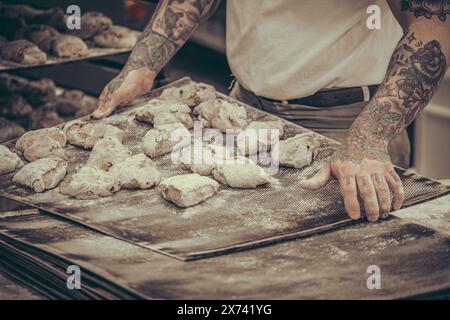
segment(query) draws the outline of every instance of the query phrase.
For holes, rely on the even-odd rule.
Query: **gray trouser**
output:
[[[361,102],[340,106],[323,108],[294,104],[289,104],[275,103],[259,97],[244,88],[236,81],[230,93],[230,96],[245,103],[293,122],[301,126],[312,130],[337,141],[342,142],[349,128],[355,119],[367,104],[367,102]],[[405,168],[409,168],[410,148],[410,143],[407,135],[404,131],[393,139],[389,147],[389,153],[393,164]]]

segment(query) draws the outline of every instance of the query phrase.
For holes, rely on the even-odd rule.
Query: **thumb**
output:
[[[328,183],[331,179],[331,169],[329,164],[326,164],[320,169],[318,173],[317,173],[311,178],[306,180],[300,181],[298,183],[301,188],[309,190],[315,190],[323,187],[328,184]]]
[[[103,118],[111,114],[114,110],[115,109],[113,104],[112,93],[109,92],[107,88],[105,88],[105,91],[100,95],[97,109],[90,115],[94,118],[100,119],[98,118]]]

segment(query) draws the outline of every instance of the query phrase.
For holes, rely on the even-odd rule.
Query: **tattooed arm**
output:
[[[403,188],[400,178],[395,172],[388,153],[388,146],[392,139],[409,125],[426,106],[437,89],[450,63],[450,3],[446,0],[424,1],[411,1],[390,0],[389,4],[394,14],[404,30],[404,35],[398,44],[393,54],[384,80],[373,98],[353,123],[343,143],[332,157],[329,163],[312,179],[300,183],[302,187],[313,189],[322,187],[334,176],[339,182],[347,213],[352,218],[356,219],[360,217],[359,195],[362,200],[367,218],[371,221],[386,217],[391,209],[396,210],[400,208],[404,200]],[[393,200],[391,205],[390,190],[393,194]]]
[[[117,106],[131,101],[136,97],[150,91],[156,76],[175,54],[178,50],[190,37],[200,24],[212,15],[218,6],[221,0],[161,0],[151,20],[141,35],[121,73],[106,86],[100,96],[98,109],[91,115],[96,118],[101,118],[110,115]]]

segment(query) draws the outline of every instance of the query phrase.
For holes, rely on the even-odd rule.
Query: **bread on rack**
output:
[[[43,52],[49,53],[52,51],[54,42],[60,37],[60,33],[54,28],[50,26],[40,24],[42,25],[33,25],[24,27],[18,30],[17,31],[14,36],[15,39],[25,39],[30,41],[39,47]]]
[[[90,39],[108,29],[113,25],[112,19],[99,12],[91,11],[83,14],[81,18],[81,22],[82,28],[72,30],[71,33],[72,34],[79,37],[83,39]]]
[[[45,78],[38,80],[29,80],[25,78],[9,74],[0,74],[0,94],[12,94],[14,93],[19,94],[25,98],[32,106],[39,106],[55,99],[56,93],[56,88],[54,83],[52,80]]]
[[[5,60],[28,65],[38,64],[42,64],[46,62],[47,58],[46,53],[42,51],[34,44],[29,41],[25,40],[16,40],[9,42],[3,42],[0,46],[0,57]]]

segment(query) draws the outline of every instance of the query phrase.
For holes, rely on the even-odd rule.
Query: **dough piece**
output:
[[[108,29],[113,25],[112,20],[100,12],[91,11],[83,14],[81,18],[81,22],[82,28],[80,29],[74,29],[71,33],[83,39],[89,39],[102,32]]]
[[[191,107],[193,107],[205,101],[212,100],[216,99],[216,93],[214,87],[201,83],[189,83],[189,84],[176,88],[175,87],[171,88],[165,89],[160,96],[159,99],[170,101],[174,100],[179,102],[184,103]]]
[[[124,132],[120,129],[111,125],[106,124],[98,122],[94,123],[90,123],[80,120],[75,120],[66,124],[63,130],[67,137],[68,143],[87,149],[92,149],[97,142],[101,139],[105,137],[114,137],[121,142],[123,138]]]
[[[56,87],[54,83],[51,79],[44,78],[40,80],[35,81],[31,81],[27,79],[17,76],[3,73],[4,74],[0,74],[0,93],[7,95],[12,94],[18,94],[24,97],[31,105],[36,106],[40,106],[50,101],[53,101],[56,95]]]
[[[26,148],[23,153],[25,159],[31,162],[42,158],[53,157],[58,157],[62,159],[67,159],[64,148],[60,144],[60,143],[53,139],[46,136],[36,141],[31,145]]]
[[[313,133],[307,132],[308,133],[299,134],[295,136],[285,140],[279,141],[279,161],[280,165],[300,169],[311,164],[314,158],[317,154],[320,144],[319,142]]]
[[[58,38],[60,37],[60,33],[55,29],[47,25],[41,25],[43,24],[37,25],[27,26],[23,28],[18,30],[15,35],[14,34],[15,39],[25,39],[30,41],[36,45],[44,52],[49,53],[52,51],[53,45]]]
[[[139,108],[135,112],[135,116],[136,120],[147,123],[153,124],[155,117],[163,113],[173,113],[176,115],[181,114],[185,114],[189,115],[191,109],[186,104],[170,101],[169,102],[155,99],[145,105]]]
[[[174,147],[180,148],[190,144],[191,141],[189,132],[187,130],[183,125],[179,123],[172,124],[162,125],[156,128],[149,130],[142,140],[142,147],[145,154],[151,158],[155,158],[162,155],[169,153],[174,149]],[[172,142],[172,134],[177,130],[176,136]]]
[[[194,115],[198,115],[198,119],[201,123],[202,127],[206,128],[211,127],[211,123],[213,118],[214,117],[218,114],[220,106],[220,104],[215,102],[217,101],[215,100],[209,100],[199,104],[198,106],[194,108]]]
[[[18,40],[4,43],[0,49],[0,57],[5,60],[12,61],[18,63],[30,65],[37,64],[44,64],[47,59],[47,55],[42,51],[34,44],[26,40]]]
[[[37,14],[29,17],[24,17],[28,24],[42,24],[50,26],[62,32],[67,31],[67,27],[66,20],[67,22],[67,17],[64,12],[61,8],[53,8],[41,11]]]
[[[219,188],[219,184],[215,181],[213,179],[195,174],[190,174],[186,175],[180,175],[171,177],[163,180],[160,184],[159,188],[163,198],[182,208],[194,206],[202,202],[216,194]]]
[[[118,179],[122,188],[129,189],[149,189],[160,183],[161,175],[155,166],[153,161],[143,154],[142,153],[126,159],[122,162],[116,164],[111,167],[109,171],[110,174]]]
[[[23,97],[19,95],[14,94],[9,96],[3,97],[5,98],[0,97],[0,116],[4,116],[10,118],[20,118],[26,116],[32,112],[32,108]]]
[[[26,165],[15,174],[13,178],[13,182],[19,184],[32,188],[36,192],[42,192],[46,190],[55,188],[64,177],[67,171],[67,163],[62,159],[54,157],[49,158],[43,158],[30,163]]]
[[[94,39],[95,44],[100,47],[113,48],[132,48],[136,44],[138,37],[138,33],[128,28],[114,25],[110,27],[110,28],[95,36]]]
[[[12,152],[6,147],[2,145],[0,145],[0,174],[4,174],[12,172],[18,169],[23,167],[24,165],[23,161],[18,157],[18,155]]]
[[[94,97],[85,95],[82,100],[82,104],[80,109],[76,112],[75,117],[79,118],[80,117],[90,114],[96,110],[98,105],[98,99]]]
[[[194,125],[191,117],[188,113],[176,112],[178,113],[164,112],[159,114],[158,114],[154,117],[153,122],[154,127],[157,127],[162,125],[180,123],[184,125],[187,129],[191,129]]]
[[[120,190],[120,181],[107,172],[99,169],[85,166],[62,183],[59,188],[59,192],[62,194],[68,195],[75,198],[83,200],[92,199],[96,199],[100,197],[107,197]]]
[[[58,114],[65,116],[72,116],[81,109],[83,108],[83,100],[85,96],[84,92],[77,90],[65,90],[61,95],[57,96],[53,104],[55,109]]]
[[[94,146],[87,161],[86,165],[90,167],[96,168],[107,171],[115,164],[119,163],[130,157],[131,153],[116,137],[106,136],[99,140]]]
[[[88,48],[84,41],[80,38],[75,36],[64,35],[57,38],[54,42],[52,47],[52,51],[57,57],[64,58],[74,58],[79,57],[86,56],[88,52]]]
[[[1,16],[14,17],[23,18],[27,20],[35,17],[43,13],[43,11],[32,7],[27,5],[17,4],[10,4],[0,3],[0,8]]]
[[[58,142],[61,147],[65,147],[67,142],[66,137],[63,131],[57,128],[44,128],[46,129],[41,129],[25,133],[16,143],[16,147],[19,151],[23,152],[29,147],[36,142],[43,140],[47,137],[52,139]]]
[[[243,132],[238,135],[237,140],[237,145],[239,150],[243,155],[247,156],[270,151],[272,146],[276,144],[283,137],[284,133],[284,126],[282,121],[276,120],[274,121],[265,121],[267,122],[254,121],[249,124]]]
[[[25,132],[25,129],[19,125],[15,123],[11,122],[4,118],[0,118],[0,143],[1,143],[21,137]]]
[[[32,130],[37,130],[37,129],[53,127],[64,122],[64,121],[56,112],[43,109],[39,109],[37,110],[33,110],[31,114],[28,117],[28,128]]]
[[[274,182],[274,178],[273,178],[266,174],[262,168],[255,164],[249,161],[244,162],[233,160],[228,163],[218,164],[216,168],[212,172],[214,179],[233,188],[255,188],[260,185],[268,184]]]
[[[199,148],[192,145],[182,150],[181,168],[185,169],[190,170],[194,173],[196,173],[204,176],[211,175],[213,170],[215,169],[217,165],[226,162],[224,161],[231,158],[230,151],[225,147],[220,145],[208,144],[209,145],[204,145]]]
[[[248,125],[247,118],[247,113],[245,108],[236,104],[233,104],[223,100],[215,100],[215,105],[219,105],[218,110],[213,116],[211,120],[211,126],[219,130],[224,133],[231,128],[236,130],[243,129]]]

